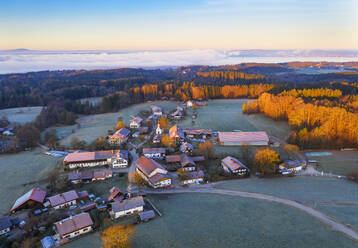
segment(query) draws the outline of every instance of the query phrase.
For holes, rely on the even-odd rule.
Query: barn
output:
[[[262,131],[257,131],[259,132],[218,132],[218,137],[220,145],[225,146],[242,146],[246,145],[253,146],[267,146],[269,143],[269,138],[266,132]]]

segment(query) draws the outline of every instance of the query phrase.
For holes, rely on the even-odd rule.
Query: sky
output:
[[[39,0],[0,0],[0,50],[23,48],[37,50],[164,50],[187,49],[358,49],[358,0],[183,0],[177,1],[171,0]]]

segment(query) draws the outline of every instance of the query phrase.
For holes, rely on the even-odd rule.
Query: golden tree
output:
[[[263,149],[256,152],[254,158],[254,162],[255,170],[263,175],[272,175],[276,172],[277,166],[280,161],[279,154],[275,151],[269,148],[265,148],[267,149]]]
[[[124,127],[125,127],[124,121],[118,121],[115,128],[116,131]]]
[[[161,128],[165,130],[169,128],[169,121],[166,117],[163,117],[159,118],[159,124]]]
[[[124,225],[120,224],[118,225],[112,226],[106,229],[102,232],[101,236],[103,247],[104,248],[124,248],[131,247],[132,241],[133,243],[134,236],[136,232],[136,228],[132,225]]]
[[[202,143],[199,143],[198,147],[201,152],[203,153],[206,158],[213,158],[215,155],[215,150],[213,145],[211,141],[208,140]]]
[[[299,147],[296,145],[290,144],[286,144],[283,149],[284,149],[284,150],[288,155],[290,159],[290,155],[294,155],[298,153],[299,151]]]
[[[176,146],[175,139],[170,137],[170,136],[167,135],[163,135],[161,139],[161,142],[164,146],[169,147],[174,147]]]

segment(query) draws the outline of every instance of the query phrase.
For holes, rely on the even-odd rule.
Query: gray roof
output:
[[[47,236],[45,237],[41,240],[41,241],[43,248],[49,248],[54,247],[56,246],[54,241],[51,236]]]
[[[11,220],[10,217],[6,216],[5,216],[1,218],[0,219],[0,230],[5,230],[3,229],[11,228],[12,226]]]
[[[131,198],[124,200],[120,202],[115,202],[111,204],[112,206],[112,211],[114,212],[118,212],[135,208],[142,206],[145,206],[144,201],[142,196],[138,196],[138,197]]]
[[[146,211],[139,213],[140,220],[147,220],[151,219],[155,217],[155,214],[153,210],[148,210],[150,211]]]

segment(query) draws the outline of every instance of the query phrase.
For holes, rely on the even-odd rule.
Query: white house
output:
[[[57,233],[61,239],[71,239],[83,234],[90,232],[93,228],[93,222],[89,214],[90,213],[80,213],[80,214],[73,216],[71,216],[58,222],[54,223],[55,227]]]
[[[143,148],[143,154],[146,158],[161,159],[165,157],[166,149],[164,148]]]
[[[48,197],[51,207],[52,207],[57,210],[58,209],[59,209],[71,206],[76,205],[77,201],[78,198],[79,200],[79,196],[75,190],[70,190],[72,191],[65,192],[54,196]]]
[[[127,150],[119,150],[121,151],[117,152],[116,156],[112,157],[110,160],[110,162],[112,166],[112,168],[124,168],[128,167],[129,155]]]
[[[204,180],[204,172],[201,170],[197,171],[193,171],[188,173],[182,181],[184,185],[191,184],[199,184],[203,182]]]
[[[155,105],[151,106],[151,110],[153,115],[156,116],[161,116],[163,115],[162,108],[157,106],[153,106]]]
[[[149,185],[154,188],[167,187],[171,186],[171,179],[167,174],[167,170],[163,168],[160,164],[151,159],[147,158],[143,156],[136,160],[136,170],[141,177],[148,182]]]
[[[114,219],[140,212],[142,212],[145,204],[142,196],[138,196],[136,197],[127,199],[120,201],[116,201],[112,203],[111,204],[110,216]]]
[[[163,133],[163,129],[161,129],[159,122],[155,131],[156,136],[157,135],[161,135]]]
[[[141,125],[143,121],[143,119],[139,117],[135,117],[134,119],[130,120],[130,128],[140,128]]]
[[[221,160],[222,169],[223,168],[225,172],[235,174],[240,176],[247,175],[249,171],[249,170],[245,165],[235,158],[230,156],[228,156]]]

